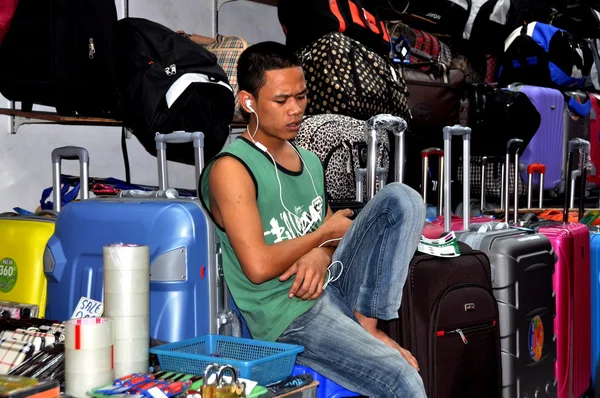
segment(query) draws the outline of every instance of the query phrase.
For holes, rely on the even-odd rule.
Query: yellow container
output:
[[[47,284],[44,272],[43,259],[46,245],[55,228],[55,222],[53,218],[49,218],[34,216],[17,216],[13,217],[0,217],[0,300],[38,305],[40,318],[45,316],[47,289]]]

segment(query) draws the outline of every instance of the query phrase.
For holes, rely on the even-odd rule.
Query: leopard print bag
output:
[[[328,201],[354,201],[356,197],[355,169],[366,166],[367,145],[364,139],[364,130],[365,122],[348,116],[333,114],[321,114],[323,115],[305,116],[295,140],[297,145],[316,154],[323,164]],[[380,144],[378,150],[377,166],[389,171],[389,160],[390,142],[387,134],[382,134],[379,138]],[[363,193],[366,197],[366,183]]]

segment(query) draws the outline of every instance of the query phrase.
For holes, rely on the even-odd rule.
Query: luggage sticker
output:
[[[530,324],[528,336],[528,340],[529,352],[531,357],[534,361],[538,361],[542,358],[544,339],[544,330],[542,321],[540,316],[536,316],[531,320]]]
[[[13,259],[9,257],[4,257],[0,262],[0,292],[4,293],[8,293],[15,287],[17,279],[18,273],[17,264]]]

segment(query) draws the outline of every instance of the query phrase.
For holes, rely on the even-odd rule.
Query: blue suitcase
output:
[[[177,194],[167,189],[166,143],[180,143],[193,141],[196,153],[196,182],[203,166],[203,133],[177,132],[165,135],[156,135],[159,172],[159,191],[150,197],[143,195],[139,197],[130,191],[125,197],[92,199],[68,204],[58,215],[55,232],[48,242],[44,259],[44,269],[48,282],[48,306],[45,315],[50,319],[66,320],[70,318],[81,297],[103,301],[103,246],[118,242],[150,246],[150,336],[161,341],[174,342],[206,334],[218,334],[221,326],[230,324],[230,334],[239,335],[239,319],[228,307],[224,285],[218,271],[219,244],[213,223],[197,199],[172,197]],[[54,173],[60,174],[60,158],[55,161]]]

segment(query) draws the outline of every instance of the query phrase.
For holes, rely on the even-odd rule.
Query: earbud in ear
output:
[[[250,99],[246,99],[245,104],[249,109],[252,112],[256,113],[252,107],[252,100]]]

